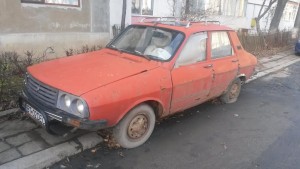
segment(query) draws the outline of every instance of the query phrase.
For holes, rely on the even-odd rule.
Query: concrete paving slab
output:
[[[44,150],[42,149],[48,148],[48,146],[41,142],[37,141],[32,141],[27,143],[26,143],[19,147],[18,146],[18,150],[23,154],[21,155],[25,155],[25,156],[36,152],[39,151]]]
[[[21,155],[16,149],[12,148],[12,149],[7,150],[1,153],[0,154],[0,167],[1,169],[1,164],[11,161],[20,157],[21,157]]]
[[[14,120],[10,121],[6,121],[1,123],[0,126],[0,138],[2,138],[15,135],[19,133],[26,132],[24,131],[29,131],[35,128],[38,128],[38,126],[32,122],[28,120]]]
[[[81,148],[77,148],[81,146],[83,151],[87,149],[91,148],[102,142],[102,138],[98,135],[95,133],[90,133],[83,136],[79,139],[80,144],[76,143],[75,141],[71,141],[63,143],[51,148],[38,152],[22,158],[4,164],[0,166],[1,169],[38,169],[47,167],[65,158],[66,157],[77,154],[77,153],[81,152]]]
[[[31,141],[31,138],[26,134],[28,133],[24,133],[19,135],[11,137],[10,137],[6,139],[6,142],[14,146],[18,146],[27,142]]]
[[[10,147],[10,146],[2,141],[0,141],[0,153],[9,149]]]

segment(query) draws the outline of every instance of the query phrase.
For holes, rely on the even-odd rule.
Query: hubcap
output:
[[[138,115],[134,117],[130,123],[129,127],[128,128],[128,136],[133,139],[138,139],[142,137],[147,132],[148,128],[148,120],[146,116],[144,115]]]
[[[239,87],[238,84],[233,84],[232,89],[231,87],[229,98],[232,99],[236,97],[238,93],[239,89],[238,91]]]

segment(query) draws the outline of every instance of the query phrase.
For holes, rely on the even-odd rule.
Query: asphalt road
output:
[[[300,62],[290,67],[263,78],[244,85],[238,101],[233,104],[223,105],[212,103],[207,103],[193,108],[186,111],[181,115],[167,119],[157,125],[149,141],[142,146],[134,149],[128,150],[123,149],[111,150],[104,145],[100,146],[97,152],[93,153],[89,150],[54,165],[51,169],[66,168],[85,168],[124,169],[180,169],[300,169],[300,163]]]

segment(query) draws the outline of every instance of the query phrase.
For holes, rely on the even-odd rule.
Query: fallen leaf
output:
[[[227,150],[227,147],[225,143],[222,144],[225,150]]]
[[[87,167],[90,168],[95,167],[93,165],[89,164],[88,163]]]
[[[119,156],[124,157],[125,157],[123,153],[124,152],[118,152]]]
[[[95,164],[95,168],[97,168],[102,165],[99,163],[96,165]]]
[[[61,163],[60,168],[62,168],[62,169],[66,168],[66,166],[62,164]]]

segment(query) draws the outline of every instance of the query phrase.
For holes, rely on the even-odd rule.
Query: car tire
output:
[[[141,104],[130,111],[113,129],[113,135],[115,139],[120,146],[124,148],[134,148],[139,146],[145,143],[148,139],[152,133],[154,129],[156,119],[154,111],[149,105],[145,104]]]
[[[224,103],[229,104],[227,103],[232,103],[236,102],[240,93],[241,89],[241,80],[238,78],[234,80],[229,86],[227,90],[220,98],[220,100]]]

